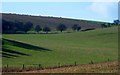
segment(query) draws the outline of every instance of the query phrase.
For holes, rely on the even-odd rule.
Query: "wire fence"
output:
[[[29,64],[25,65],[27,64],[23,64],[18,67],[14,67],[8,64],[6,64],[6,65],[2,67],[2,72],[18,72],[31,71],[39,70],[50,69],[60,68],[65,67],[69,67],[81,65],[82,64],[78,64],[76,61],[72,64],[70,64],[62,65],[60,62],[56,65],[58,66],[47,67],[43,66],[40,64],[35,64],[27,65]],[[95,62],[91,60],[88,64],[95,64]],[[109,61],[110,61],[108,58],[106,62]]]

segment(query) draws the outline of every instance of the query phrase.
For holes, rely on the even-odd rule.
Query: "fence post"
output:
[[[92,60],[91,59],[91,64],[94,64]]]
[[[25,65],[23,63],[22,67],[23,71],[25,69]]]
[[[8,64],[6,65],[7,71],[8,73]]]
[[[110,61],[109,58],[108,61]]]
[[[6,67],[7,67],[8,70],[8,63]]]
[[[75,60],[75,67],[77,65]]]
[[[60,68],[60,63],[58,63],[58,67]]]
[[[39,70],[41,68],[41,64],[39,64]]]

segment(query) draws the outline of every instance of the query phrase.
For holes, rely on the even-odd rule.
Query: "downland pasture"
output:
[[[88,31],[75,32],[67,33],[49,34],[3,34],[3,43],[2,47],[3,51],[2,52],[3,60],[2,62],[3,66],[6,66],[7,64],[12,67],[20,67],[24,64],[26,67],[33,66],[37,66],[37,64],[41,64],[41,66],[46,67],[56,66],[60,65],[73,64],[76,62],[76,64],[88,64],[92,62],[95,63],[99,63],[109,61],[117,61],[118,59],[118,27],[117,26],[108,28],[94,30]]]

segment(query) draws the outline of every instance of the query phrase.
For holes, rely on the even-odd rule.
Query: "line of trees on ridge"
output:
[[[50,32],[51,30],[51,28],[47,26],[42,27],[39,25],[37,25],[34,27],[32,22],[29,21],[25,23],[15,20],[14,22],[12,21],[7,21],[3,19],[2,20],[2,33],[9,34],[22,33],[20,34],[27,33],[29,31],[33,30],[37,32],[38,34],[41,30],[42,31],[46,33]],[[56,30],[62,32],[67,30],[67,26],[64,24],[60,23],[56,28]],[[81,30],[81,26],[77,25],[79,24],[75,24],[70,28],[74,31],[80,31]],[[112,24],[105,25],[107,24],[101,24],[102,29],[103,28],[110,27],[111,25]]]

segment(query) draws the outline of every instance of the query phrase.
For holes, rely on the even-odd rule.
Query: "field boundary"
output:
[[[32,66],[26,67],[28,66],[24,64],[20,67],[9,67],[8,63],[7,65],[2,67],[2,71],[3,73],[7,73],[14,72],[12,73],[17,72],[26,72],[33,71],[37,70],[35,71],[39,70],[37,71],[41,70],[54,69],[62,68],[69,67],[81,66],[92,65],[102,64],[107,63],[111,63],[114,61],[109,61],[98,63],[94,63],[92,60],[90,63],[86,64],[77,64],[76,60],[74,63],[75,64],[70,64],[62,65],[59,63],[58,62],[58,66],[44,67],[40,64],[35,64],[39,66],[33,66],[34,64]]]

